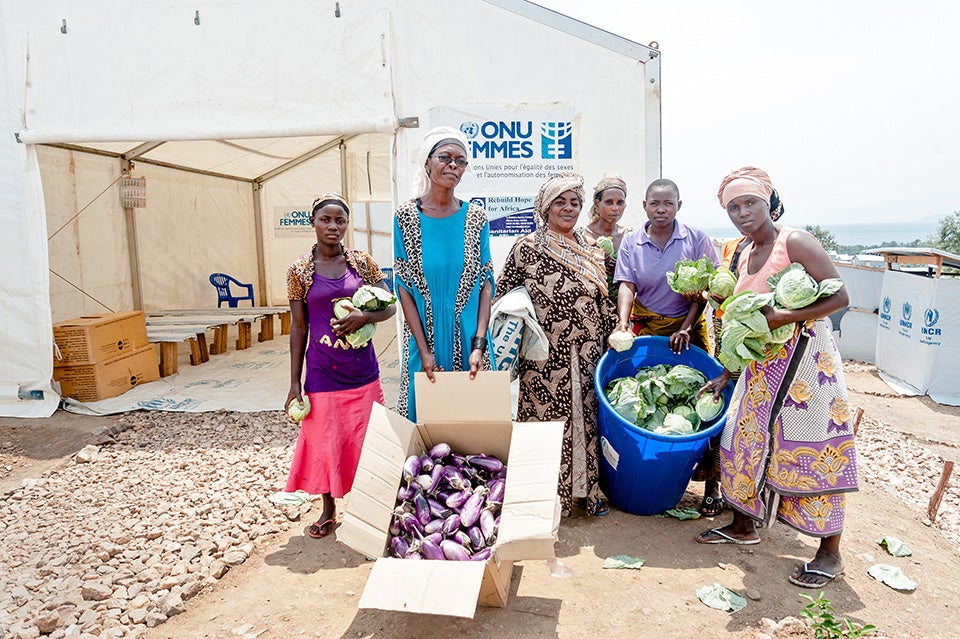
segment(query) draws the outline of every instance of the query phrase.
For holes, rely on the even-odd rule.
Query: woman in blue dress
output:
[[[456,198],[454,192],[468,166],[467,140],[459,130],[449,127],[437,127],[428,133],[418,152],[418,169],[414,184],[414,198],[400,205],[395,212],[394,225],[395,284],[404,318],[401,343],[401,373],[397,412],[416,422],[415,399],[412,374],[422,370],[432,382],[437,371],[470,371],[472,379],[478,370],[490,368],[487,346],[487,331],[494,288],[487,215],[481,207]]]

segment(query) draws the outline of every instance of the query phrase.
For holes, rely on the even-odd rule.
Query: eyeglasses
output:
[[[466,159],[462,158],[454,158],[448,155],[436,155],[435,157],[442,165],[455,164],[458,168],[465,169],[469,163]]]

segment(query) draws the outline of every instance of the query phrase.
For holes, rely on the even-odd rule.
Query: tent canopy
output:
[[[263,303],[283,301],[285,264],[302,249],[305,240],[282,236],[274,221],[288,209],[309,206],[312,193],[343,189],[352,202],[366,202],[367,224],[376,228],[383,211],[406,197],[415,167],[409,160],[442,105],[483,123],[486,114],[570,109],[575,142],[569,163],[591,182],[607,171],[619,171],[631,184],[644,184],[660,174],[660,52],[521,0],[292,0],[278,6],[243,0],[237,2],[168,0],[136,5],[110,0],[77,3],[51,0],[42,3],[0,3],[0,123],[9,135],[0,136],[0,253],[10,256],[7,276],[0,279],[0,414],[39,416],[54,411],[57,399],[51,388],[52,320],[88,312],[92,297],[120,311],[137,306],[138,288],[143,307],[172,304],[195,305],[204,271],[234,269],[259,282]],[[148,180],[148,207],[132,213],[118,206],[115,182],[132,163]],[[18,390],[44,389],[44,402],[16,401]],[[528,193],[529,186],[502,184],[499,194]],[[618,103],[612,108],[606,88],[618,83]]]

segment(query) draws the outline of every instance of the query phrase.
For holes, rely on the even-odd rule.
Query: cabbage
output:
[[[703,422],[708,422],[717,418],[722,412],[725,406],[724,398],[715,396],[711,393],[705,393],[696,401],[696,413]]]
[[[372,323],[364,325],[358,330],[346,335],[346,341],[356,349],[368,343],[372,338],[375,332],[376,326]],[[339,298],[334,303],[334,314],[338,319],[342,319],[356,309],[349,298]]]
[[[608,339],[608,343],[616,352],[623,352],[632,347],[632,346],[636,337],[629,331],[618,330],[611,333]]]
[[[776,274],[767,279],[767,283],[774,295],[774,300],[777,306],[787,309],[796,309],[808,306],[818,299],[831,295],[840,289],[844,285],[839,278],[829,278],[819,283],[807,273],[801,264],[794,262]]]
[[[708,288],[710,293],[724,299],[730,297],[733,293],[737,279],[736,275],[730,270],[724,267],[722,267],[709,277],[708,284]]]
[[[598,247],[602,249],[606,254],[612,257],[616,257],[615,256],[614,246],[611,237],[604,236],[597,239],[596,243]]]
[[[354,294],[352,298],[352,304],[358,309],[372,311],[381,310],[396,302],[396,297],[388,291],[376,286],[366,285],[362,285]]]
[[[680,364],[673,367],[662,379],[664,383],[667,394],[672,398],[677,398],[684,395],[695,394],[703,384],[707,381],[705,376],[697,370],[685,365]]]
[[[304,395],[302,403],[297,397],[292,398],[287,408],[287,412],[291,419],[298,423],[299,423],[310,413],[310,403],[308,395]]]
[[[653,432],[665,435],[688,435],[693,434],[695,430],[691,422],[685,418],[675,413],[667,413],[664,418],[662,425],[654,429]]]
[[[695,261],[683,260],[676,263],[673,271],[668,271],[666,275],[668,284],[672,290],[680,294],[691,293],[699,293],[707,289],[710,277],[715,271],[712,261],[705,256]]]

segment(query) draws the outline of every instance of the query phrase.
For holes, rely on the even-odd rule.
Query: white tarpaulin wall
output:
[[[849,307],[838,323],[834,321],[834,331],[837,344],[843,358],[875,363],[876,357],[878,310],[883,281],[884,271],[880,269],[846,264],[835,264],[849,295]]]
[[[284,299],[283,275],[291,258],[304,250],[300,240],[275,234],[274,218],[325,188],[346,189],[352,202],[393,203],[407,198],[414,168],[409,159],[431,122],[431,110],[444,104],[483,118],[487,104],[496,114],[533,107],[573,109],[573,162],[591,185],[606,171],[622,172],[635,195],[660,172],[659,59],[657,52],[520,0],[299,0],[281,3],[164,0],[137,4],[100,0],[83,3],[52,0],[40,3],[0,2],[0,217],[0,245],[7,265],[0,287],[0,415],[50,415],[58,401],[49,386],[52,368],[51,302],[84,311],[102,301],[126,311],[140,295],[144,306],[206,306],[205,278],[214,267],[196,259],[201,251],[242,277],[256,281],[272,303]],[[119,153],[135,161],[134,175],[148,178],[148,206],[127,220],[113,193],[97,195],[121,174]],[[345,154],[335,149],[293,169],[283,160],[347,137]],[[17,401],[17,390],[45,389],[45,401]],[[115,153],[100,161],[63,144]],[[598,87],[614,82],[619,86],[615,106]],[[185,166],[207,173],[199,178],[160,164]],[[62,145],[41,151],[43,170],[37,162],[37,143]],[[406,118],[419,119],[420,128],[396,128]],[[333,178],[326,167],[337,162],[344,175]],[[261,191],[250,182],[265,176]],[[56,253],[56,264],[48,264],[48,250]],[[291,170],[286,180],[271,173]]]
[[[960,406],[960,375],[956,374],[960,353],[960,280],[924,277],[896,271],[885,271],[880,303],[877,345],[877,367],[887,383],[905,394],[927,394],[937,403]]]

